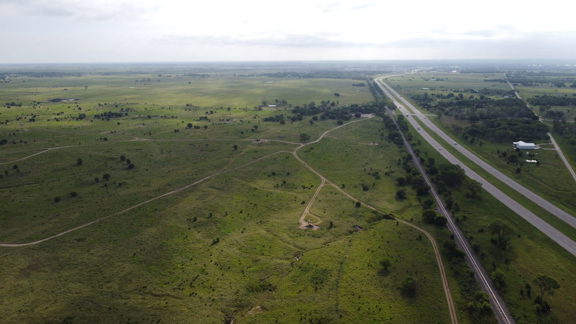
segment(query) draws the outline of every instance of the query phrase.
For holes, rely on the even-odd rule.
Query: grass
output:
[[[221,322],[232,319],[238,322],[359,321],[407,323],[418,322],[447,323],[448,311],[431,245],[414,229],[380,217],[342,196],[333,187],[324,187],[311,210],[322,222],[319,231],[305,231],[298,229],[298,218],[321,181],[289,153],[296,145],[274,141],[298,141],[302,132],[314,138],[336,125],[336,121],[296,122],[284,125],[262,122],[263,117],[287,112],[283,109],[254,108],[263,100],[284,99],[293,104],[335,99],[333,92],[340,92],[339,103],[360,103],[370,100],[369,90],[351,86],[354,80],[336,79],[279,79],[231,76],[202,79],[183,76],[161,77],[153,74],[54,78],[22,78],[0,86],[0,102],[19,101],[23,107],[0,108],[0,119],[10,121],[0,126],[0,137],[11,141],[1,147],[0,210],[0,242],[23,242],[42,238],[115,212],[189,184],[223,170],[228,170],[199,184],[82,229],[38,245],[12,249],[1,248],[0,317],[7,322]],[[381,139],[387,136],[376,119],[344,126],[319,143],[304,148],[299,155],[336,183],[346,183],[346,189],[361,199],[410,220],[421,211],[414,198],[399,203],[393,197],[396,189],[392,176],[404,173],[396,162],[401,152]],[[404,297],[399,290],[400,282],[409,276],[415,278],[418,292],[414,298]],[[105,121],[92,118],[96,113],[129,109],[128,116]],[[81,98],[77,103],[42,103],[41,107],[29,106],[33,102],[62,97]],[[393,262],[388,272],[381,275],[379,262],[385,257]],[[69,145],[17,162],[10,162],[49,148]],[[119,157],[124,156],[136,165],[132,170]],[[85,120],[75,119],[81,112],[88,114]],[[361,182],[371,186],[367,192],[362,189]],[[200,128],[187,129],[188,122]],[[379,179],[367,173],[382,173]]]

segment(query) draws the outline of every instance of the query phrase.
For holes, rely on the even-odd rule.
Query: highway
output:
[[[448,229],[453,233],[455,241],[464,252],[468,262],[475,274],[477,280],[481,287],[488,296],[495,315],[499,323],[504,324],[511,324],[515,322],[508,309],[505,303],[494,286],[490,278],[474,253],[468,241],[454,221],[443,201],[421,163],[420,160],[398,126],[393,116],[392,117],[400,133],[405,146],[411,156],[414,163],[428,186],[441,214],[447,218]]]
[[[468,177],[480,183],[485,190],[529,223],[535,227],[571,254],[576,256],[576,243],[571,239],[553,227],[526,208],[514,200],[491,183],[482,177],[448,151],[425,130],[418,123],[414,118],[420,118],[428,127],[428,123],[432,124],[431,131],[439,130],[444,136],[439,135],[456,148],[460,148],[453,139],[452,139],[430,122],[425,116],[421,116],[415,108],[413,108],[415,113],[413,115],[399,100],[408,106],[412,106],[405,99],[383,82],[382,78],[376,78],[376,83],[382,90],[393,102],[417,132],[435,149],[452,164],[460,166]],[[496,170],[470,152],[464,149],[468,154],[475,158],[471,161],[480,161],[479,166],[487,165],[486,171],[497,177],[504,182],[504,180],[499,174],[505,177],[502,173]],[[549,205],[559,210],[559,209],[532,192],[532,195],[537,196],[541,201],[545,202],[544,207]],[[569,219],[575,220],[572,216],[564,212]],[[512,182],[528,191],[528,190],[508,178]],[[544,208],[552,212],[552,209]]]
[[[383,77],[376,80],[378,85],[384,90],[384,88],[398,100],[404,104],[401,109],[404,115],[410,114],[416,117],[433,132],[445,141],[460,153],[470,160],[495,177],[536,204],[576,229],[576,218],[515,181],[480,158],[476,155],[460,145],[453,139],[437,126],[425,115],[418,109],[383,81]]]

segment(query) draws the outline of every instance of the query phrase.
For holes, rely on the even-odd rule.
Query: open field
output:
[[[338,125],[336,121],[304,119],[281,124],[262,120],[281,113],[288,115],[290,107],[259,107],[263,101],[285,100],[292,105],[331,100],[343,105],[371,101],[367,87],[351,86],[358,80],[334,79],[282,79],[224,76],[202,79],[182,76],[126,75],[53,78],[14,78],[9,84],[0,84],[0,102],[17,102],[23,106],[0,107],[0,138],[9,139],[0,149],[0,243],[23,243],[41,239],[101,218],[101,221],[36,245],[15,248],[1,247],[0,318],[7,322],[225,322],[353,322],[359,320],[400,323],[448,323],[450,318],[437,264],[429,241],[413,228],[385,217],[384,212],[408,220],[417,218],[423,210],[408,188],[408,199],[397,202],[395,178],[406,173],[397,163],[402,153],[384,139],[387,135],[379,118],[361,119],[328,133],[322,141],[301,148],[299,156],[343,190],[379,208],[379,213],[357,204],[331,186],[324,186],[310,208],[310,221],[320,226],[316,231],[298,229],[298,218],[320,184],[320,179],[292,155],[305,133],[311,141]],[[471,322],[462,304],[462,294],[453,277],[449,279],[461,322]],[[413,278],[413,292],[402,290],[403,281]],[[73,102],[47,102],[55,98],[76,98]],[[389,260],[389,269],[383,271],[382,260]]]

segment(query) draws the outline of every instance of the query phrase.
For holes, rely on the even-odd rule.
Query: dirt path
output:
[[[5,162],[0,162],[0,165],[4,165],[11,164],[16,162],[23,161],[28,159],[42,154],[48,152],[65,148],[74,147],[72,146],[61,146],[57,147],[54,147],[48,148],[30,155],[14,160]]]
[[[136,137],[130,140],[116,141],[107,142],[103,143],[98,143],[78,145],[73,145],[50,147],[29,155],[13,160],[4,162],[0,162],[0,165],[6,165],[26,160],[45,153],[56,150],[75,147],[81,147],[101,145],[109,145],[121,143],[140,142],[199,142],[208,141],[231,142],[241,141],[244,142],[249,141],[255,144],[270,142],[294,145],[302,145],[302,143],[287,141],[283,140],[269,139],[250,139],[252,138],[244,139],[172,139],[164,139],[142,138]]]
[[[329,182],[325,177],[314,169],[308,164],[298,156],[297,152],[301,149],[309,145],[317,143],[323,139],[326,135],[335,130],[354,123],[359,122],[373,118],[373,116],[370,117],[351,121],[325,131],[315,140],[311,142],[306,143],[302,143],[292,151],[293,156],[302,164],[308,169],[315,174],[320,178],[321,182],[314,194],[308,202],[306,206],[299,219],[299,228],[304,229],[311,229],[315,230],[319,229],[318,223],[312,223],[308,220],[306,220],[306,216],[310,213],[310,209],[317,197],[322,188]],[[320,218],[317,215],[316,218]]]
[[[304,229],[312,229],[316,230],[319,229],[318,223],[316,224],[311,223],[310,221],[306,219],[306,218],[310,212],[310,208],[313,204],[317,198],[318,195],[322,188],[325,186],[326,182],[325,178],[321,177],[321,183],[316,190],[314,194],[307,204],[299,219],[299,228]]]
[[[42,239],[35,241],[24,243],[0,243],[0,247],[21,247],[35,245],[54,239],[100,222],[111,217],[118,216],[137,208],[157,200],[183,191],[222,174],[236,170],[258,162],[275,155],[282,153],[293,153],[289,151],[278,151],[266,155],[234,168],[228,169],[225,168],[217,172],[207,176],[192,183],[187,185],[163,194],[139,203],[117,212],[97,219],[92,221]]]
[[[436,241],[430,233],[414,224],[404,220],[396,218],[395,220],[416,230],[424,234],[432,246],[442,281],[443,288],[448,306],[452,324],[458,323],[458,319],[455,305],[453,300],[441,254]],[[382,212],[375,207],[367,203],[356,198],[333,183],[328,180],[325,181],[332,186],[338,191],[353,201],[360,202],[365,207],[374,211]]]
[[[329,133],[335,130],[351,124],[369,119],[374,117],[369,117],[363,119],[355,120],[338,126],[328,130],[323,133],[314,141],[305,144],[301,144],[292,151],[279,151],[266,155],[234,168],[229,169],[225,168],[185,186],[171,191],[147,200],[117,212],[67,230],[40,240],[24,243],[0,243],[0,247],[22,247],[36,245],[62,236],[100,222],[114,216],[118,216],[162,198],[181,192],[192,187],[222,174],[242,168],[281,153],[290,153],[303,165],[321,179],[321,183],[318,187],[306,206],[298,221],[302,229],[302,224],[308,225],[305,219],[322,188],[326,185],[331,185],[338,191],[350,199],[361,203],[366,207],[372,210],[380,212],[377,208],[354,197],[330,181],[298,156],[297,152],[304,147],[313,144],[317,143],[321,140]],[[440,273],[444,291],[447,301],[452,324],[458,323],[457,315],[455,309],[444,266],[437,244],[433,237],[425,230],[409,222],[399,219],[395,219],[399,222],[411,227],[424,234],[432,245]],[[18,160],[26,159],[34,156],[58,148],[51,148]],[[13,162],[5,162],[5,164]]]
[[[321,188],[325,185],[330,185],[345,196],[354,201],[359,202],[365,207],[374,211],[381,212],[375,207],[356,198],[329,180],[303,160],[298,156],[297,151],[307,145],[319,142],[326,134],[338,128],[351,124],[351,123],[361,121],[367,119],[363,119],[347,123],[335,128],[329,130],[325,132],[316,140],[307,144],[302,145],[296,148],[293,152],[293,156],[308,169],[315,174],[321,179],[321,184],[307,205],[299,220],[300,228],[302,228],[303,218],[308,213],[311,206],[315,200]],[[441,254],[436,241],[430,233],[414,224],[404,220],[396,218],[397,221],[414,229],[424,234],[432,246],[438,267],[449,311],[450,318],[452,324],[458,324],[458,319],[455,305],[453,300]]]
[[[555,149],[565,165],[575,182],[576,180],[576,173],[568,160],[554,138],[551,133],[547,133],[550,138],[553,145],[554,145]]]

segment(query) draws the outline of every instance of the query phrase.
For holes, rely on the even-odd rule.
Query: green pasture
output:
[[[450,318],[431,244],[417,231],[356,204],[332,187],[324,187],[311,209],[321,228],[315,232],[298,229],[298,219],[320,183],[320,179],[291,155],[304,132],[313,140],[338,124],[333,120],[311,122],[311,118],[284,124],[263,121],[264,117],[290,113],[287,107],[258,107],[264,100],[273,105],[276,98],[295,105],[324,100],[338,101],[340,105],[372,101],[368,88],[351,86],[359,80],[333,79],[287,79],[228,75],[204,78],[182,75],[124,74],[55,78],[13,78],[11,83],[0,84],[0,103],[15,101],[23,106],[0,107],[0,139],[8,140],[0,149],[0,243],[28,242],[50,236],[105,216],[100,222],[41,244],[17,248],[0,248],[0,316],[3,322],[53,323],[80,322],[101,323],[122,322],[219,323],[232,320],[242,323],[262,323],[341,322],[446,323]],[[386,140],[379,118],[354,123],[330,133],[321,142],[304,147],[297,153],[317,170],[355,196],[396,217],[415,219],[422,210],[411,192],[406,201],[396,201],[394,178],[404,172],[397,163],[402,153]],[[401,282],[410,276],[415,280],[416,292],[412,298],[401,293]],[[100,120],[95,114],[127,111],[129,115]],[[76,102],[56,103],[46,102],[55,98],[78,98]],[[163,197],[158,197],[206,178],[203,182]],[[452,286],[455,300],[462,299],[456,284]],[[392,263],[387,271],[381,271],[384,258]],[[148,200],[145,204],[120,214],[118,212]]]

